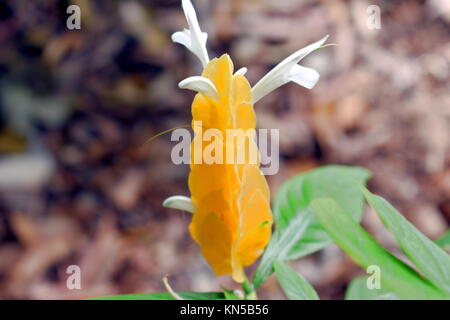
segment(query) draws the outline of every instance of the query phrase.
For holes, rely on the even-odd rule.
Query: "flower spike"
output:
[[[291,55],[275,67],[252,88],[245,76],[248,69],[244,67],[234,72],[233,62],[227,53],[210,61],[206,49],[207,34],[201,32],[194,9],[190,0],[182,0],[182,5],[189,27],[172,35],[172,40],[185,46],[200,59],[204,67],[201,76],[188,77],[177,85],[181,88],[198,92],[192,103],[192,128],[195,135],[191,142],[190,167],[188,182],[190,197],[180,196],[171,196],[163,202],[163,206],[193,213],[188,230],[216,275],[230,274],[237,283],[246,283],[244,268],[252,264],[259,258],[271,239],[273,218],[270,206],[270,191],[266,180],[260,169],[260,161],[252,161],[251,152],[259,147],[251,136],[244,134],[243,139],[228,139],[228,132],[234,133],[252,131],[256,130],[256,115],[252,104],[271,91],[288,82],[292,81],[307,88],[312,88],[319,79],[319,74],[314,70],[298,65],[299,61],[308,54],[322,46],[327,37],[300,50]],[[213,152],[217,155],[220,151],[227,156],[225,162],[206,162],[204,157],[211,154],[211,144],[202,144],[205,139],[202,129],[212,130],[225,139],[215,138],[220,146]],[[243,161],[239,160],[235,152],[244,152]]]
[[[328,35],[320,40],[292,54],[281,62],[264,76],[252,89],[253,97],[253,102],[255,103],[263,97],[279,87],[291,81],[296,83],[309,89],[313,88],[319,79],[319,75],[316,70],[304,67],[297,64],[299,62],[306,56],[313,51],[321,47],[328,37]]]
[[[188,23],[189,29],[184,29],[183,31],[179,31],[172,34],[172,41],[183,45],[198,57],[202,64],[204,68],[209,61],[209,59],[206,47],[207,33],[201,31],[194,8],[190,0],[182,0],[182,6],[186,19]]]

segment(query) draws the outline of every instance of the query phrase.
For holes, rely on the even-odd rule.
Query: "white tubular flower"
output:
[[[320,40],[292,54],[281,62],[270,71],[261,79],[256,84],[252,89],[253,97],[253,102],[255,103],[263,97],[279,87],[291,81],[296,83],[309,89],[313,88],[319,79],[319,75],[316,70],[304,67],[297,64],[300,61],[311,52],[319,48],[327,40],[328,35]]]
[[[201,93],[215,100],[219,100],[217,90],[214,84],[208,79],[204,77],[200,76],[193,76],[187,78],[178,83],[179,88],[183,89],[187,89]]]
[[[183,196],[172,196],[163,201],[163,205],[164,207],[176,209],[193,213],[195,212],[195,207],[193,203],[190,198]]]
[[[172,41],[183,45],[187,48],[199,58],[204,68],[209,61],[208,53],[206,48],[207,34],[201,31],[194,8],[190,0],[182,0],[182,6],[189,28],[182,31],[175,32],[172,36]]]

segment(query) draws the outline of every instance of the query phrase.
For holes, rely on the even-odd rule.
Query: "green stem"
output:
[[[256,291],[252,282],[249,281],[246,275],[244,275],[244,281],[242,284],[243,289],[244,293],[244,296],[246,300],[256,300],[258,299],[256,293]]]

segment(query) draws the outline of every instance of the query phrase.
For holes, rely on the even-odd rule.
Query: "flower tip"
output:
[[[197,16],[193,5],[191,1],[189,0],[182,0],[182,8],[184,12],[189,24],[194,23],[198,24]]]
[[[312,89],[317,83],[320,77],[319,73],[316,70],[298,65],[294,65],[292,69],[290,70],[288,78],[289,80],[294,82],[301,86],[302,86],[308,89]]]
[[[182,0],[182,8],[184,12],[188,25],[188,29],[185,29],[182,31],[175,32],[172,36],[172,41],[179,43],[183,45],[194,54],[198,57],[204,67],[209,61],[209,59],[206,47],[207,35],[206,33],[201,31],[197,18],[195,10],[190,0]]]
[[[182,89],[186,89],[198,92],[203,94],[215,100],[218,100],[218,92],[214,84],[208,79],[204,77],[200,76],[193,76],[185,79],[180,82],[179,82],[178,86]]]
[[[176,209],[193,213],[195,212],[195,207],[191,199],[187,197],[183,196],[171,196],[163,201],[163,206],[167,208],[171,208]]]
[[[245,279],[244,278],[244,273],[242,267],[240,268],[236,268],[238,269],[233,270],[232,275],[233,280],[238,283],[243,283]]]
[[[309,89],[315,86],[315,85],[319,79],[319,74],[313,69],[303,67],[298,64],[302,59],[312,52],[320,48],[329,37],[328,34],[321,39],[295,52],[286,58],[270,71],[260,80],[256,84],[252,89],[253,97],[253,102],[255,103],[274,90],[288,82],[292,81],[300,85]]]
[[[247,73],[248,69],[245,67],[243,67],[241,68],[235,72],[235,75],[244,75]]]
[[[318,49],[331,45],[334,45],[332,44],[325,44],[325,42],[329,39],[329,35],[328,34],[326,35],[318,41],[316,42],[317,46],[317,50]]]
[[[182,3],[182,7],[184,11],[194,10],[192,3],[190,0],[183,0],[181,1]]]

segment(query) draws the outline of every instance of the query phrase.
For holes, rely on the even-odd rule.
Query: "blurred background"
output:
[[[222,285],[237,289],[229,277],[215,277],[188,233],[190,215],[162,207],[162,200],[173,194],[189,195],[187,187],[188,165],[173,165],[169,155],[174,144],[167,133],[146,144],[147,139],[159,132],[191,122],[190,106],[194,93],[176,88],[178,82],[188,76],[200,74],[200,65],[185,48],[170,42],[170,34],[187,26],[178,0],[107,1],[3,0],[0,5],[0,299],[79,299],[123,293],[163,292],[162,278],[167,273],[174,289],[180,291],[216,291]],[[261,100],[255,107],[259,128],[280,128],[280,172],[268,178],[273,196],[284,180],[300,172],[328,163],[364,166],[374,172],[369,187],[389,200],[430,238],[437,239],[450,225],[450,2],[446,0],[409,1],[195,0],[194,4],[203,30],[207,32],[210,58],[229,52],[237,68],[247,66],[250,83],[254,84],[273,66],[294,51],[330,33],[330,42],[338,44],[314,52],[301,64],[317,69],[322,77],[313,91],[289,83]],[[322,251],[292,263],[317,289],[322,299],[342,299],[348,280],[364,273],[334,245]],[[372,212],[367,209],[362,224],[389,249],[398,254],[395,243]],[[68,290],[66,268],[73,263],[81,268],[81,290]],[[272,276],[261,288],[259,297],[269,299],[285,298]],[[70,15],[66,11],[71,3],[81,7],[81,30],[69,30],[65,24]],[[381,30],[367,27],[369,5],[380,6]]]

